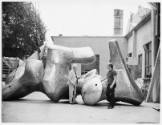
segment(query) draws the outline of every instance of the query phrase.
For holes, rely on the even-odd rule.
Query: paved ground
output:
[[[114,122],[119,123],[159,123],[160,121],[160,112],[156,110],[155,109],[159,108],[159,104],[156,104],[144,103],[140,106],[136,107],[136,106],[129,105],[125,103],[118,103],[116,107],[113,109],[107,109],[107,102],[105,101],[100,102],[98,105],[94,106],[89,106],[83,105],[83,103],[80,97],[77,98],[79,104],[73,104],[75,105],[68,104],[68,101],[62,101],[59,103],[54,103],[49,100],[44,94],[36,92],[20,100],[16,101],[3,101],[2,104],[2,122],[41,122],[70,123],[95,123],[93,122],[102,123],[110,123]],[[155,108],[154,110],[153,107]]]

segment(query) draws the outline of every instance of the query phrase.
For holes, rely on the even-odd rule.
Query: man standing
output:
[[[108,66],[108,70],[109,70],[107,74],[107,89],[106,93],[107,99],[110,103],[108,105],[108,109],[112,109],[114,107],[115,101],[115,96],[114,98],[115,93],[116,83],[117,75],[116,71],[113,70],[113,64],[109,64]]]
[[[70,65],[69,68],[70,70],[68,78],[69,90],[69,103],[73,104],[76,103],[76,99],[75,101],[76,95],[76,90],[77,82],[76,69],[76,65],[72,64],[74,65]]]

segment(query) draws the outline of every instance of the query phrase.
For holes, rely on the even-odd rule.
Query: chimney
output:
[[[114,9],[114,35],[122,35],[123,33],[123,10],[119,9]]]

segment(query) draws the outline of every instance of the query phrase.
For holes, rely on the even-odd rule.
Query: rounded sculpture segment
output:
[[[11,100],[20,98],[25,96],[30,93],[39,89],[39,86],[41,83],[44,71],[43,66],[43,65],[42,61],[33,59],[28,59],[23,65],[19,66],[17,70],[16,69],[15,74],[12,74],[14,78],[13,79],[12,81],[3,87],[2,92],[3,100]]]
[[[99,100],[100,102],[100,100],[102,93],[102,89],[103,89],[102,87],[101,78],[97,73],[96,69],[94,70],[93,70],[89,72],[83,76],[84,78],[84,85],[82,86],[82,90],[81,92],[84,103],[88,105],[95,105]]]
[[[98,70],[94,69],[89,71],[85,74],[81,75],[81,76],[78,80],[78,85],[81,89],[83,86],[86,82],[88,80],[97,75],[97,71]]]
[[[34,59],[28,59],[26,62],[24,76],[23,74],[22,78],[19,79],[23,81],[21,82],[27,86],[35,86],[41,83],[42,79],[43,79],[44,71],[43,65],[42,61]]]
[[[39,60],[40,58],[41,57],[42,57],[46,48],[45,47],[47,46],[43,45],[39,47],[40,51],[41,52],[35,51],[30,57],[29,55],[28,59],[35,59]]]
[[[50,45],[52,46],[48,46],[46,65],[46,66],[43,79],[43,85],[45,92],[49,98],[55,102],[57,102],[61,99],[64,98],[68,98],[68,94],[69,90],[68,84],[69,66],[72,65],[70,64],[75,62],[80,63],[88,63],[94,60],[94,54],[91,48],[86,48],[87,54],[81,54],[85,51],[84,47],[82,48],[72,48],[62,46],[54,45]],[[74,49],[76,53],[76,50],[78,49],[77,54],[74,54]]]
[[[23,73],[24,75],[25,65],[26,65],[24,61],[19,61],[19,66],[8,75],[6,79],[5,84],[9,84],[10,83],[14,80],[20,79],[21,76],[22,78]]]
[[[117,79],[115,93],[115,99],[116,101],[120,101],[128,103],[135,105],[140,105],[143,101],[144,100],[140,97],[139,96],[136,90],[136,88],[133,88],[133,87],[130,82],[126,73],[123,69],[119,69],[115,71],[117,71]],[[107,83],[107,79],[106,78],[103,82],[102,80],[102,85],[103,89],[100,101],[105,100],[106,98]]]
[[[116,100],[119,101],[127,102],[132,104],[137,105],[141,104],[143,101],[143,99],[141,98],[136,90],[137,89],[133,87],[130,82],[131,82],[128,78],[127,74],[126,74],[125,70],[121,69],[119,70],[117,70],[117,85],[115,95]]]
[[[95,59],[95,54],[92,48],[90,47],[83,47],[73,48],[62,46],[56,45],[52,44],[54,45],[47,45],[48,49],[55,50],[59,51],[63,53],[66,53],[64,57],[65,61],[64,59],[65,63],[66,61],[70,63],[90,63],[94,62],[96,58]]]
[[[121,101],[135,105],[140,105],[143,101],[142,95],[139,88],[138,87],[134,81],[131,77],[131,76],[128,71],[119,46],[117,42],[113,40],[114,41],[109,42],[110,58],[111,63],[113,63],[114,67],[114,68],[117,72],[117,79],[115,93],[115,100],[117,101]],[[107,81],[108,80],[103,80],[105,81],[102,81],[103,90],[100,101],[106,99]]]
[[[72,48],[73,54],[72,64],[73,63],[90,63],[94,62],[96,58],[95,57],[94,51],[93,51],[91,47],[83,47],[79,48]]]
[[[67,51],[66,52],[64,48],[59,49],[61,48],[60,47],[58,48],[54,46],[53,48],[48,48],[46,60],[46,66],[44,75],[43,80],[43,84],[45,92],[49,98],[55,102],[59,101],[60,98],[68,93],[68,84],[67,86],[68,79],[67,79],[69,68],[70,61],[72,54],[71,52]]]

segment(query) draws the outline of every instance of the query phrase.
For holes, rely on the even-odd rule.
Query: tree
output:
[[[45,39],[45,34],[46,30],[44,25],[40,18],[40,16],[36,11],[32,3],[26,2],[2,2],[2,42],[3,52],[3,56],[11,57],[17,57],[22,58],[27,55],[31,55],[38,47],[42,45]]]

